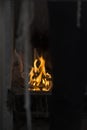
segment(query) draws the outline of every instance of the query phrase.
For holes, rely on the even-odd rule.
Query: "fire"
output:
[[[30,86],[30,90],[35,91],[50,91],[50,90],[52,86],[52,78],[51,73],[50,75],[47,71],[46,73],[45,62],[45,61],[43,57],[42,56],[40,57],[35,59],[34,63],[34,67],[31,68],[29,75],[30,78],[29,83],[31,87]]]

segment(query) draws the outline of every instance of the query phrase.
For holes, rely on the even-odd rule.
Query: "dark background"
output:
[[[86,36],[87,30],[87,26],[86,22],[87,20],[86,16],[87,12],[87,4],[86,2],[82,2],[81,18],[81,25],[78,29],[77,24],[77,2],[49,2],[48,4],[50,20],[50,37],[49,35],[50,42],[50,46],[53,62],[52,61],[53,65],[54,84],[52,96],[49,100],[50,101],[49,110],[51,114],[50,118],[51,120],[51,125],[50,129],[53,130],[64,130],[62,129],[69,130],[80,130],[81,128],[81,122],[82,114],[84,103],[84,96],[85,88],[87,81],[87,62],[86,64],[87,50],[86,52],[87,47],[86,40],[87,42]]]

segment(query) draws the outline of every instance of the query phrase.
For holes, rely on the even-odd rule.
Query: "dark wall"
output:
[[[52,96],[49,101],[51,101],[49,106],[49,110],[51,114],[50,118],[52,122],[51,123],[51,128],[49,129],[60,130],[64,130],[62,129],[69,130],[80,130],[81,128],[80,123],[81,125],[81,117],[80,115],[82,111],[82,108],[84,96],[83,96],[85,88],[86,81],[87,75],[86,77],[87,70],[86,65],[87,67],[86,60],[87,53],[86,50],[87,47],[86,42],[86,16],[85,18],[87,10],[86,12],[87,3],[82,3],[82,10],[81,25],[79,29],[77,26],[77,2],[48,2],[49,13],[50,19],[50,46],[53,62],[53,75],[54,80],[53,91]]]

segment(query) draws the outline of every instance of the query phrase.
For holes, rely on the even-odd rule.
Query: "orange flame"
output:
[[[30,72],[29,75],[30,78],[29,83],[32,87],[30,87],[30,90],[35,91],[50,91],[50,90],[52,86],[52,78],[51,74],[47,73],[46,70],[45,65],[45,61],[42,56],[37,59],[35,59],[34,63],[34,67],[32,67]]]

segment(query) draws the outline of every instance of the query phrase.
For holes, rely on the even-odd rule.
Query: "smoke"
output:
[[[19,21],[18,31],[22,33],[21,34],[18,40],[19,40],[20,46],[21,44],[22,43],[24,51],[24,71],[25,73],[29,72],[29,65],[31,64],[32,52],[30,41],[30,27],[32,23],[33,17],[33,10],[34,4],[33,6],[33,1],[29,0],[31,1],[27,0],[22,0],[21,11]],[[25,81],[25,88],[26,86],[25,95],[25,105],[27,120],[27,124],[28,130],[31,130],[32,129],[31,126],[32,128],[31,123],[31,117],[30,102],[30,95],[28,89],[29,85],[28,87],[28,77],[26,74]]]

